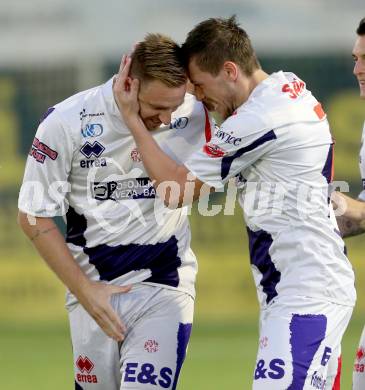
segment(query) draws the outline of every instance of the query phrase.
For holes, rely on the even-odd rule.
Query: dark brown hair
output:
[[[247,34],[237,23],[235,15],[227,19],[219,18],[211,18],[200,23],[194,29],[190,31],[185,42],[182,46],[186,68],[191,59],[194,58],[199,68],[216,76],[221,69],[225,61],[231,61],[236,63],[246,75],[250,76],[255,70],[260,69],[260,65]]]
[[[356,31],[359,36],[361,35],[365,35],[365,16],[360,22],[358,27]]]
[[[187,77],[182,58],[181,48],[178,44],[168,37],[160,34],[147,34],[144,40],[136,45],[135,49],[132,55],[131,72],[131,76],[137,78],[141,81],[159,80],[169,87],[178,87],[182,85],[187,81]]]

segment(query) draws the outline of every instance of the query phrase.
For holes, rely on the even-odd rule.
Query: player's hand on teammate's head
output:
[[[115,100],[118,106],[120,112],[123,118],[127,125],[132,121],[139,120],[139,109],[140,109],[138,100],[139,84],[139,80],[135,78],[130,77],[131,57],[128,55],[123,55],[118,73],[114,80],[113,85],[113,92]]]

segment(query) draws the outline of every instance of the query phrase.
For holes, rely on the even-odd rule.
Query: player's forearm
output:
[[[337,221],[341,234],[343,238],[354,236],[361,234],[365,232],[365,221],[359,222],[355,221],[355,220],[350,218],[343,215],[337,217]]]
[[[149,131],[145,127],[142,121],[138,119],[131,124],[131,129],[139,151],[142,157],[143,163],[151,179],[154,180],[157,186],[163,182],[170,181],[176,182],[183,188],[187,180],[187,176],[188,170],[183,166],[178,164],[171,158],[161,150]]]
[[[337,192],[332,195],[333,202],[337,212],[337,222],[342,236],[347,237],[354,236],[365,232],[365,203],[351,198],[341,193]]]
[[[51,218],[46,218],[30,217],[29,219],[27,214],[19,212],[18,218],[18,222],[23,231],[29,238],[32,242],[41,256],[47,264],[67,287],[72,292],[77,296],[81,294],[84,288],[88,286],[89,280],[75,261],[67,246],[64,238]]]

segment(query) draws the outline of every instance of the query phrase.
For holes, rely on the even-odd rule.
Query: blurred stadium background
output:
[[[66,314],[63,308],[64,288],[39,258],[16,224],[17,198],[25,160],[40,117],[48,107],[76,92],[96,85],[111,77],[117,71],[120,56],[148,32],[166,33],[181,42],[188,30],[205,17],[237,15],[244,28],[249,32],[264,68],[268,71],[291,70],[306,81],[308,86],[321,101],[328,115],[336,141],[336,180],[346,180],[354,197],[360,190],[358,159],[362,124],[365,118],[365,105],[358,97],[358,90],[352,72],[351,50],[355,36],[354,30],[365,11],[363,0],[277,0],[186,0],[182,3],[174,0],[106,1],[35,0],[31,2],[0,0],[0,269],[0,387],[7,390],[32,389],[43,390],[48,389],[61,390],[73,388],[71,351]],[[240,210],[237,206],[234,216],[201,217],[192,211],[193,248],[197,253],[200,265],[197,300],[196,321],[187,361],[182,374],[180,390],[249,389],[256,355],[258,307],[250,271],[245,231]],[[364,236],[348,240],[349,255],[357,275],[358,300],[353,319],[344,339],[343,390],[349,390],[354,352],[365,317]],[[224,200],[219,197],[213,200],[218,203]]]

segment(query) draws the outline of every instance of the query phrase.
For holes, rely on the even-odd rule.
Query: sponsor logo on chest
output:
[[[242,138],[233,136],[233,132],[229,133],[226,132],[220,129],[219,129],[215,132],[215,136],[220,139],[225,143],[230,144],[237,146],[242,142]]]
[[[80,152],[88,159],[86,160],[84,159],[80,160],[80,167],[83,168],[99,167],[103,167],[107,166],[106,158],[99,158],[103,153],[105,151],[105,147],[99,142],[95,140],[92,144],[88,141],[80,148]]]

